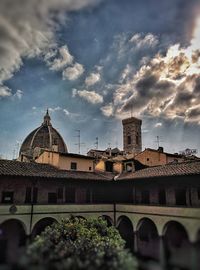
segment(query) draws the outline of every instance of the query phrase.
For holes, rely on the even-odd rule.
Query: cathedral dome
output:
[[[45,149],[58,152],[67,153],[67,148],[63,139],[56,129],[52,127],[51,120],[47,109],[46,115],[44,116],[44,120],[41,126],[32,131],[25,139],[21,146],[19,155],[21,156],[23,155],[30,158],[35,158],[33,157],[38,155],[35,153],[41,150],[41,149]]]

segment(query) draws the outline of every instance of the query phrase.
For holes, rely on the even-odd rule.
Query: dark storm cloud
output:
[[[164,81],[159,81],[159,77],[155,75],[153,75],[149,72],[146,73],[142,79],[141,79],[136,83],[133,96],[130,97],[124,105],[121,110],[124,111],[130,111],[131,109],[135,112],[138,110],[145,110],[147,109],[151,111],[153,107],[157,108],[162,104],[163,100],[164,100],[172,95],[174,86],[171,82],[163,80]]]
[[[187,116],[189,119],[196,120],[200,121],[200,106],[193,108],[188,111]]]

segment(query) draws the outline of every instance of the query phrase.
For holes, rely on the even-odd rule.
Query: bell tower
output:
[[[142,151],[142,141],[141,130],[142,120],[138,119],[134,117],[130,117],[132,118],[129,118],[122,120],[123,128],[123,149],[125,153],[130,154],[137,154]]]

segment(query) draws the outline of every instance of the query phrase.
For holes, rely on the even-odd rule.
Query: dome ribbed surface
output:
[[[33,150],[37,147],[41,148],[42,149],[55,150],[56,147],[58,152],[67,153],[67,148],[64,141],[62,137],[56,129],[52,127],[50,120],[50,117],[47,110],[46,116],[45,114],[44,119],[44,121],[41,126],[32,131],[25,139],[20,149],[20,155],[25,154],[32,155]]]

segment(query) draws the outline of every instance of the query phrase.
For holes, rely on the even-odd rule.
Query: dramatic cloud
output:
[[[103,96],[102,96],[94,91],[80,90],[73,89],[72,96],[73,97],[77,96],[77,95],[82,98],[84,99],[88,102],[92,104],[98,104],[103,102]]]
[[[63,46],[58,50],[59,56],[58,58],[54,58],[52,62],[49,61],[48,64],[49,62],[50,69],[57,71],[62,69],[68,65],[72,64],[73,60],[73,56],[69,53],[68,47],[66,45],[64,46]],[[48,56],[52,58],[55,55],[52,55]]]
[[[7,97],[12,95],[11,91],[12,90],[8,88],[8,87],[0,85],[0,98],[3,97]]]
[[[74,80],[78,79],[83,73],[84,72],[84,68],[81,64],[77,63],[76,62],[73,66],[69,67],[68,67],[64,70],[63,71],[62,76],[63,74],[63,79]]]
[[[104,116],[105,115],[106,117],[110,117],[113,116],[114,108],[113,110],[113,105],[114,104],[110,103],[109,104],[102,107],[101,106],[101,110]]]
[[[89,5],[92,5],[100,1],[90,0],[60,0],[56,1],[50,0],[31,0],[27,1],[23,0],[1,0],[0,3],[0,84],[11,78],[15,72],[19,70],[23,63],[23,59],[27,57],[34,57],[41,56],[45,58],[46,54],[48,54],[47,59],[50,55],[50,51],[58,46],[55,37],[55,32],[59,25],[63,20],[64,16],[62,16],[65,12],[70,11],[78,10]],[[66,64],[70,64],[73,58],[68,51],[67,47],[63,47],[59,50],[60,58],[53,61],[51,68],[55,70],[58,70]],[[68,77],[76,78],[80,72],[80,67],[75,65],[74,69],[76,74]],[[10,95],[8,89],[1,87],[1,95]]]
[[[18,89],[14,95],[13,96],[14,98],[18,98],[20,100],[22,97],[24,93],[23,92],[23,91]]]
[[[162,127],[162,123],[159,122],[155,124],[156,129],[157,128]]]
[[[178,44],[173,45],[168,48],[165,54],[158,52],[150,59],[143,59],[137,69],[134,70],[133,65],[127,64],[122,71],[118,84],[113,94],[113,106],[107,104],[102,111],[105,116],[110,116],[114,113],[117,117],[123,117],[123,115],[131,111],[136,115],[148,115],[154,117],[161,117],[169,119],[179,118],[186,122],[195,122],[200,123],[199,106],[200,102],[200,20],[197,21],[193,36],[188,47],[182,47]],[[129,43],[135,43],[134,50],[144,48],[145,46],[154,47],[158,45],[158,38],[150,34],[147,35],[142,38],[140,34],[136,34],[130,39]],[[120,50],[118,54],[123,55],[127,49],[127,45],[122,41]]]
[[[100,74],[98,73],[91,73],[87,78],[86,76],[85,83],[88,87],[89,86],[93,85],[99,81],[100,81]]]

